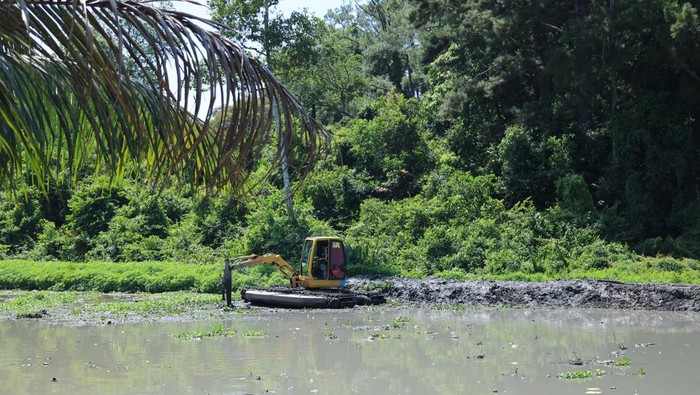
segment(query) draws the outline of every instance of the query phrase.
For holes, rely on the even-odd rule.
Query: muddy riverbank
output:
[[[535,283],[512,281],[452,281],[437,279],[419,280],[395,277],[362,276],[349,279],[347,287],[352,289],[380,291],[386,295],[389,307],[413,304],[440,309],[454,305],[460,305],[476,309],[483,308],[520,308],[533,309],[544,308],[603,309],[700,312],[700,286],[676,284],[634,284],[606,281],[584,280],[566,280]],[[179,292],[156,294],[143,294],[83,292],[66,291],[62,292],[46,291],[1,291],[0,296],[0,319],[29,319],[73,326],[145,322],[221,320],[234,314],[257,315],[262,308],[251,306],[241,301],[234,302],[233,308],[226,308],[220,295]],[[383,310],[384,306],[367,306],[358,308],[377,312]]]
[[[443,304],[467,304],[479,306],[502,306],[536,308],[540,307],[621,309],[675,311],[700,311],[700,285],[670,284],[635,284],[598,280],[563,280],[538,283],[511,281],[454,281],[435,279],[421,280],[393,277],[365,276],[348,280],[348,287],[358,289],[379,289],[391,298],[410,303]]]

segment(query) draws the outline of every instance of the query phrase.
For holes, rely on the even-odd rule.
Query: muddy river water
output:
[[[144,394],[148,393],[241,394],[594,394],[700,394],[700,314],[639,311],[539,309],[464,309],[458,311],[416,307],[385,308],[333,311],[263,310],[254,314],[232,313],[222,321],[168,322],[80,326],[58,325],[39,320],[0,320],[0,394]],[[564,378],[567,374],[592,378]]]

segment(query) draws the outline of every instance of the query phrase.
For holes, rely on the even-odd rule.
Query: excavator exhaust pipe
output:
[[[224,273],[222,281],[222,300],[226,300],[226,306],[232,306],[232,276],[228,257],[224,261]]]

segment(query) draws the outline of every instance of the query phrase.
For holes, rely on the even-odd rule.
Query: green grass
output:
[[[700,284],[700,262],[692,259],[676,259],[664,256],[654,257],[636,256],[634,260],[625,260],[617,262],[610,262],[610,267],[603,269],[581,269],[572,264],[572,268],[566,269],[556,273],[529,273],[517,271],[500,274],[482,273],[469,273],[462,270],[456,269],[434,273],[434,277],[456,280],[487,280],[540,282],[556,280],[592,279],[603,280],[610,280],[633,283],[671,283]],[[415,273],[411,271],[410,276],[415,278]],[[400,271],[396,275],[404,275]]]
[[[155,293],[181,291],[192,291],[202,293],[220,293],[223,264],[192,265],[184,263],[168,262],[127,262],[123,263],[105,262],[55,262],[20,260],[0,260],[0,289],[74,291],[121,292],[144,292]],[[233,273],[233,286],[235,290],[247,285],[259,285],[264,286],[282,284],[285,280],[270,267],[261,266]]]
[[[58,292],[32,291],[30,292],[21,292],[13,293],[12,297],[5,297],[3,302],[0,302],[0,310],[15,311],[18,313],[23,313],[31,311],[38,311],[54,307],[60,305],[77,303],[81,295],[75,292]],[[85,297],[96,296],[98,294],[85,294]]]
[[[631,365],[631,361],[629,358],[625,357],[624,357],[613,363],[614,366],[622,367],[626,367]]]
[[[39,313],[53,317],[60,316],[79,318],[96,321],[102,321],[108,319],[118,320],[136,316],[142,318],[188,315],[198,311],[208,311],[221,304],[220,296],[213,294],[201,294],[184,291],[154,294],[111,294],[107,295],[97,292],[59,291],[6,291],[0,294],[0,315],[28,318]]]
[[[561,378],[566,379],[586,379],[594,377],[599,377],[605,375],[606,372],[600,369],[596,369],[594,370],[584,370],[572,371],[566,372],[560,375]]]
[[[188,340],[193,339],[200,339],[210,337],[229,337],[234,335],[238,333],[237,329],[224,328],[222,324],[216,324],[212,330],[208,331],[199,331],[182,333],[177,335],[176,337]]]
[[[144,316],[153,315],[161,316],[166,315],[176,315],[183,314],[188,312],[207,308],[214,304],[221,304],[220,296],[209,294],[199,294],[186,291],[179,291],[149,295],[134,295],[134,297],[124,301],[117,301],[101,302],[89,305],[91,311],[116,315],[121,315],[136,314]]]
[[[267,337],[268,335],[269,334],[265,331],[246,330],[244,331],[244,335],[245,337],[258,338]]]
[[[406,328],[410,320],[408,317],[402,316],[400,316],[396,318],[395,319],[390,325],[390,327],[394,329],[402,329]]]
[[[216,292],[220,287],[220,274],[222,265],[192,265],[164,262],[116,263],[108,262],[41,262],[22,260],[9,260],[0,262],[0,289],[97,291],[102,292],[167,292],[185,290],[193,290],[199,292]]]

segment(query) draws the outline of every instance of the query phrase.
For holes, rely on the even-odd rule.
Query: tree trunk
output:
[[[281,120],[276,99],[273,102],[276,124],[278,132],[278,137],[280,148],[280,161],[285,193],[285,200],[288,216],[293,218],[294,216],[293,204],[289,171],[285,136],[281,131]]]
[[[290,179],[285,135],[281,132],[282,130],[279,109],[276,98],[273,101],[273,108],[278,134],[278,143],[280,147],[280,162],[285,193],[285,202],[288,216],[293,218],[294,216],[293,204]],[[271,50],[269,36],[269,22],[270,2],[265,3],[264,27],[266,34],[265,33],[264,51],[268,68],[273,71],[270,55]]]
[[[590,87],[591,61],[590,56],[592,55],[587,47],[589,44],[584,37],[579,37],[577,43],[578,49],[575,51],[578,53],[577,60],[580,68],[578,77],[579,87],[579,102],[577,107],[578,119],[579,123],[583,128],[587,128],[591,126],[590,103]],[[577,0],[575,6],[576,17],[581,24],[586,24],[585,20],[590,12],[588,1],[584,0]]]
[[[609,36],[610,48],[610,58],[611,62],[615,60],[616,54],[616,33],[614,17],[615,18],[614,10],[615,0],[608,0],[608,8],[609,18],[611,19]],[[610,86],[611,104],[611,119],[614,119],[618,99],[617,84],[616,86],[615,71],[612,64],[608,68],[611,87]]]

